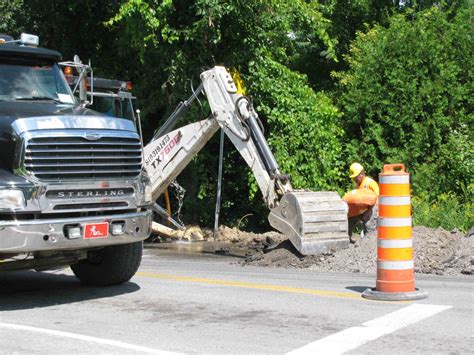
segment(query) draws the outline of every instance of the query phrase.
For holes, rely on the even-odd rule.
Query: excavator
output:
[[[223,130],[250,168],[262,193],[263,199],[270,212],[268,218],[270,225],[278,231],[285,234],[298,251],[303,255],[318,254],[349,247],[348,232],[347,206],[335,191],[322,191],[316,192],[292,189],[289,175],[282,174],[278,164],[264,136],[261,122],[248,97],[244,95],[241,82],[224,67],[216,66],[200,74],[201,83],[189,99],[181,102],[148,144],[144,146],[144,165],[152,184],[152,191],[154,200],[164,193],[169,186],[219,129]],[[200,94],[204,94],[210,106],[209,118],[175,129],[177,124]]]

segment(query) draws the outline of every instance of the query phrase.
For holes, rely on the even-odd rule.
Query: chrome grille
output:
[[[136,134],[115,136],[109,134],[92,141],[80,136],[41,136],[31,137],[26,140],[23,165],[26,170],[40,180],[56,180],[94,178],[109,178],[132,177],[139,175],[142,167],[142,157],[140,140]]]

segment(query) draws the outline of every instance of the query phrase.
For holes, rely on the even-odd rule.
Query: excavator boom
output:
[[[225,68],[217,66],[201,74],[202,83],[191,98],[181,104],[160,129],[151,142],[144,147],[144,155],[145,167],[152,182],[153,195],[155,199],[161,195],[169,184],[173,181],[220,128],[224,131],[251,169],[265,201],[270,210],[269,221],[273,227],[287,236],[301,254],[316,254],[346,247],[350,244],[347,233],[347,206],[335,192],[317,192],[293,190],[288,176],[281,174],[279,167],[264,137],[258,116],[247,97],[237,92],[237,88],[233,80]],[[173,130],[177,120],[185,113],[198,94],[203,91],[211,108],[210,118]]]

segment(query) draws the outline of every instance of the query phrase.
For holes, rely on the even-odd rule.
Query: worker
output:
[[[377,207],[374,205],[360,215],[349,218],[349,235],[351,243],[355,243],[359,237],[353,233],[356,227],[360,222],[362,225],[362,230],[360,235],[363,236],[376,228],[376,213]],[[357,162],[350,165],[350,178],[352,178],[356,185],[356,189],[364,189],[369,190],[375,193],[378,198],[380,192],[379,187],[376,181],[366,175],[363,166]]]
[[[378,196],[380,192],[379,187],[376,181],[366,175],[364,169],[362,165],[358,163],[353,163],[350,167],[350,176],[356,184],[356,189],[368,189],[373,191]]]

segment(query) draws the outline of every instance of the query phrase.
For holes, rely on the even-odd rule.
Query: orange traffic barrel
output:
[[[415,288],[413,252],[412,225],[410,186],[409,176],[403,164],[384,165],[383,171],[379,175],[380,194],[378,203],[377,252],[377,276],[375,289],[368,289],[361,294],[367,299],[393,301],[407,300],[415,300],[427,297],[427,293]]]

